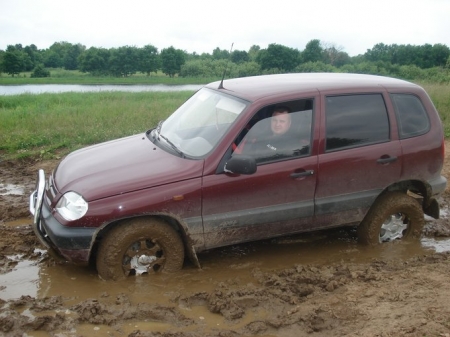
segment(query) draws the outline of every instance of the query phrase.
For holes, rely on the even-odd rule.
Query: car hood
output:
[[[151,142],[144,133],[96,145],[75,151],[62,160],[55,171],[54,182],[59,193],[63,194],[68,191],[76,191],[89,201],[138,190],[197,177],[201,176],[203,169],[203,160],[194,160],[181,158],[176,155],[166,152]]]

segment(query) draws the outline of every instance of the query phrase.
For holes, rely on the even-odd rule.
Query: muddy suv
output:
[[[168,118],[156,127],[144,133],[85,148],[68,155],[48,178],[39,170],[36,190],[30,197],[30,210],[34,217],[34,229],[41,242],[71,262],[84,264],[94,260],[100,276],[105,279],[117,279],[132,275],[181,269],[186,254],[195,265],[201,266],[196,253],[216,247],[339,226],[357,226],[360,241],[366,244],[377,244],[399,239],[419,237],[424,223],[424,213],[439,218],[439,207],[436,197],[446,188],[446,179],[440,174],[444,157],[444,141],[442,125],[436,110],[423,88],[409,82],[385,77],[350,74],[284,74],[233,79],[209,84],[198,91]]]

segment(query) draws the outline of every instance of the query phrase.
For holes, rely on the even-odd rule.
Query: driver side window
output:
[[[258,164],[282,160],[309,155],[310,151],[313,99],[306,99],[295,101],[282,103],[265,107],[256,113],[245,128],[238,137],[235,142],[233,155],[242,154],[254,157]]]

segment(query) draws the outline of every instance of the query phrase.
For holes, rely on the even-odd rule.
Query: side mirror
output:
[[[245,155],[241,155],[237,154],[230,158],[225,165],[224,170],[227,173],[240,174],[244,174],[249,175],[255,173],[257,169],[256,162],[255,158]]]

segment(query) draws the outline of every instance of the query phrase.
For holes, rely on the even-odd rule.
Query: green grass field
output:
[[[99,93],[77,93],[43,94],[36,95],[26,94],[11,96],[0,96],[0,160],[33,157],[50,158],[60,156],[74,150],[89,145],[142,132],[156,125],[158,121],[166,118],[170,114],[190,96],[193,92],[150,92],[134,93],[112,92],[103,92]],[[446,137],[450,137],[450,86],[441,84],[420,83],[428,92],[440,114],[444,127]]]
[[[124,93],[120,92],[106,92],[102,93],[77,93],[43,94],[36,95],[26,94],[11,96],[0,96],[0,156],[4,158],[42,157],[46,158],[54,156],[58,153],[63,154],[84,146],[101,142],[142,132],[156,125],[158,121],[164,119],[188,98],[193,92]]]
[[[417,83],[420,85],[427,91],[435,106],[439,113],[444,127],[445,137],[448,138],[450,137],[450,85],[446,84],[424,83]]]

